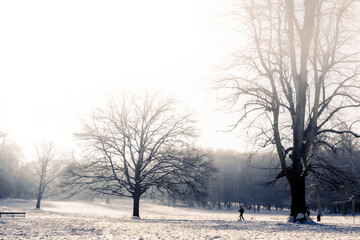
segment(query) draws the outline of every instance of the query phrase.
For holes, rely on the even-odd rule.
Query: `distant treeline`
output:
[[[24,175],[27,165],[23,164],[20,160],[21,159],[20,150],[15,144],[8,144],[4,142],[0,145],[0,199],[7,198],[24,198],[28,199],[33,197],[29,184],[25,178]]]
[[[290,207],[290,201],[289,188],[283,178],[275,181],[280,169],[278,165],[277,155],[273,153],[265,153],[249,154],[222,150],[211,153],[218,171],[208,186],[207,195],[192,196],[186,199],[177,199],[167,196],[159,195],[159,193],[147,194],[146,197],[163,201],[167,201],[171,204],[181,203],[190,207],[197,206],[220,209],[230,209],[237,208],[240,204],[253,211],[257,211],[261,208],[270,209],[281,209]],[[357,149],[350,151],[341,151],[336,153],[326,152],[321,153],[319,158],[326,158],[329,163],[323,177],[314,174],[308,178],[307,187],[307,202],[310,209],[316,212],[320,199],[320,207],[324,210],[348,214],[353,211],[360,212],[360,184],[359,179],[360,163],[356,158],[360,153]],[[3,143],[0,147],[0,199],[9,198],[36,199],[37,176],[34,172],[36,168],[32,162],[26,163],[22,162],[19,149],[15,145]],[[55,186],[51,186],[53,190],[46,194],[55,197],[62,191]],[[340,169],[343,174],[337,172],[331,173],[332,168]]]
[[[280,171],[276,153],[259,153],[255,154],[241,153],[230,151],[220,150],[213,153],[214,163],[218,170],[209,186],[207,196],[200,196],[189,199],[179,199],[184,204],[191,206],[199,206],[208,208],[227,209],[237,208],[240,205],[244,205],[248,210],[257,211],[261,208],[268,210],[290,208],[290,190],[284,178],[280,179],[276,179]],[[345,149],[336,152],[324,152],[318,153],[318,156],[314,156],[314,164],[317,164],[318,172],[323,172],[323,176],[314,174],[309,176],[307,184],[307,201],[309,209],[316,214],[319,204],[321,209],[345,214],[350,214],[353,210],[360,213],[360,174],[360,162],[355,159],[360,154],[359,150],[349,152]],[[322,158],[326,158],[327,163],[326,167],[320,164]],[[164,199],[161,195],[159,199]]]

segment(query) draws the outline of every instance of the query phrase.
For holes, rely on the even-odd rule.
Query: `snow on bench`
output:
[[[0,212],[0,219],[2,215],[11,215],[12,217],[13,219],[14,217],[14,216],[18,215],[22,215],[22,217],[25,217],[26,212]]]

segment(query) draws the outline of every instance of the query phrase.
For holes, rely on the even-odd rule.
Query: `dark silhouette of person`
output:
[[[241,205],[239,210],[238,210],[240,213],[240,217],[239,215],[240,221],[242,220],[246,221],[245,220],[243,216],[244,210],[242,206]]]

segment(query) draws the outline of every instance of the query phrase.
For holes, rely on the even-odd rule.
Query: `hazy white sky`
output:
[[[95,1],[91,0],[33,1],[11,1],[0,1],[0,129],[8,133],[9,138],[23,148],[25,155],[30,155],[34,142],[45,140],[52,141],[63,151],[71,149],[76,141],[71,134],[80,129],[79,118],[87,115],[93,106],[100,106],[110,95],[123,93],[129,90],[134,91],[145,89],[160,89],[166,94],[175,96],[197,111],[198,128],[201,132],[198,145],[206,147],[235,149],[241,151],[245,150],[241,138],[236,137],[239,133],[222,133],[217,130],[225,130],[230,118],[223,112],[216,112],[216,101],[208,90],[223,60],[227,54],[226,46],[229,36],[229,32],[222,17],[229,1],[219,0],[181,0]]]

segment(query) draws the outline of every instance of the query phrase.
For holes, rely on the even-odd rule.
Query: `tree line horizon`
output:
[[[172,196],[155,191],[148,191],[143,197],[158,203],[176,207],[178,205],[190,207],[198,207],[210,209],[233,209],[242,204],[247,211],[257,211],[261,208],[269,210],[275,210],[290,209],[291,201],[289,194],[289,189],[284,181],[273,183],[274,177],[279,168],[276,164],[276,153],[272,152],[246,153],[240,153],[234,150],[221,150],[208,150],[214,161],[214,165],[217,170],[212,179],[208,184],[205,195],[193,195],[189,197],[177,196]],[[324,211],[335,213],[350,214],[360,213],[359,190],[359,184],[350,180],[358,178],[360,167],[356,159],[360,151],[359,146],[344,146],[344,150],[340,155],[326,153],[331,160],[333,167],[342,169],[347,175],[332,180],[326,179],[320,183],[312,179],[312,183],[307,185],[307,202],[313,216]],[[33,199],[38,199],[39,174],[34,174],[34,168],[40,169],[39,165],[32,162],[21,162],[20,158],[4,158],[5,149],[10,146],[3,145],[0,152],[1,170],[6,166],[6,173],[2,171],[0,189],[0,199],[12,198]],[[116,199],[116,196],[108,196],[101,194],[95,194],[88,190],[70,197],[68,193],[63,193],[57,181],[51,183],[42,197],[46,200],[86,200],[91,201],[96,197],[110,203],[112,198]],[[74,158],[70,153],[66,162]],[[11,149],[9,151],[8,156],[11,156]],[[53,145],[49,145],[54,147],[52,151],[56,149]]]

